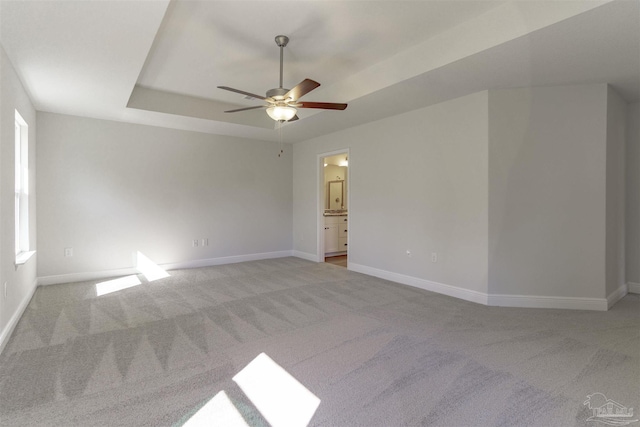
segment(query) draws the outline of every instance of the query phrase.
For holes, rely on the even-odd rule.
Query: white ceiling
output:
[[[38,110],[266,140],[279,139],[273,123],[262,109],[225,115],[224,109],[260,104],[215,87],[224,85],[259,94],[278,86],[279,52],[273,37],[283,33],[291,38],[284,54],[284,86],[289,88],[308,77],[323,85],[303,98],[307,101],[349,102],[346,111],[299,110],[300,120],[285,126],[283,133],[286,142],[295,142],[485,89],[527,86],[590,83],[609,83],[628,101],[640,101],[640,0],[589,1],[527,0],[320,1],[215,1],[160,0],[146,1],[0,1],[0,41]]]

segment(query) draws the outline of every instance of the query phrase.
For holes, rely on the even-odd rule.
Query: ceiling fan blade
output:
[[[321,85],[317,82],[310,79],[305,79],[300,83],[290,90],[284,96],[285,99],[290,98],[294,101],[296,101],[303,96]]]
[[[259,106],[255,106],[242,108],[231,110],[223,111],[226,113],[231,113],[250,110],[262,108],[266,107],[261,105]]]
[[[255,94],[240,90],[224,86],[218,86],[219,89],[221,89],[241,94],[252,97],[258,99],[265,100],[268,99],[263,96]]]
[[[313,108],[320,109],[341,110],[345,110],[348,104],[344,103],[336,103],[314,102],[300,102],[296,104],[296,108]]]

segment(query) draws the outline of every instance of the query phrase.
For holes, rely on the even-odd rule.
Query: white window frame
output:
[[[29,150],[28,139],[28,125],[16,109],[15,114],[15,245],[16,265],[23,264],[32,256],[34,252],[30,251],[29,242],[29,161],[28,154]]]

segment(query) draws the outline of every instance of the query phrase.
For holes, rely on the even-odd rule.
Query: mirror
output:
[[[327,205],[329,210],[335,210],[344,209],[344,180],[338,181],[328,181],[327,198]]]

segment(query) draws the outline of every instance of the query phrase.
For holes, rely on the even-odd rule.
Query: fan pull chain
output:
[[[278,121],[279,141],[279,150],[278,157],[281,157],[283,154],[283,135],[282,133],[283,121]]]

